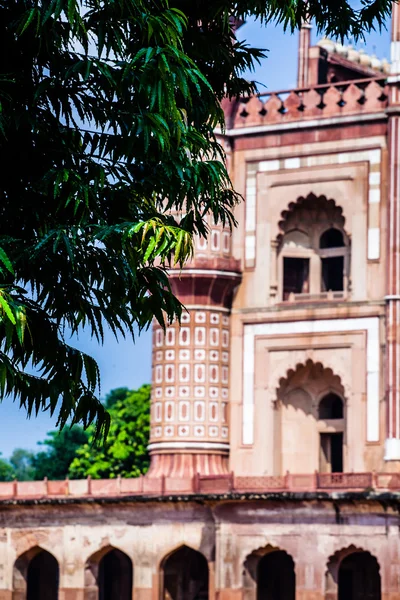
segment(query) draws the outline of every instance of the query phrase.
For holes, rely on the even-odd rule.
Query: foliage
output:
[[[52,413],[58,409],[60,428],[67,423],[96,424],[96,436],[107,430],[109,418],[99,399],[99,370],[94,359],[71,346],[65,332],[77,332],[84,326],[101,342],[106,324],[117,335],[133,334],[135,326],[147,327],[154,316],[163,324],[181,315],[181,306],[170,290],[166,269],[171,262],[182,265],[191,255],[193,234],[207,235],[204,216],[210,213],[216,221],[233,224],[232,210],[239,198],[232,188],[224,163],[222,149],[214,133],[216,126],[224,127],[220,99],[254,92],[255,86],[240,75],[263,55],[261,51],[233,39],[230,16],[244,18],[252,13],[265,21],[274,19],[293,29],[305,18],[315,17],[318,26],[333,34],[358,36],[381,23],[390,8],[390,0],[363,0],[361,9],[355,12],[346,0],[199,0],[195,2],[156,0],[0,0],[0,256],[0,398],[14,394],[29,414],[48,408]]]
[[[114,406],[117,402],[121,400],[125,400],[132,391],[125,387],[120,387],[122,388],[117,388],[110,391],[106,396],[104,400],[104,407],[108,410]]]
[[[71,478],[80,478],[90,476],[95,479],[101,478],[130,477],[135,477],[145,473],[149,466],[149,457],[147,451],[149,435],[150,413],[150,385],[144,385],[136,391],[127,391],[126,395],[110,405],[111,425],[105,446],[94,446],[88,443],[79,449],[76,456],[71,465],[69,473]],[[110,393],[109,397],[114,395],[119,395],[123,387]]]
[[[14,470],[10,463],[6,460],[0,458],[0,482],[6,482],[11,481],[15,479],[15,475]]]
[[[66,427],[61,432],[55,431],[49,432],[46,439],[39,444],[48,448],[36,454],[32,457],[32,466],[34,470],[34,480],[41,480],[46,477],[50,480],[61,480],[67,477],[70,466],[74,459],[78,451],[88,440],[88,433],[78,426],[74,426],[70,428]]]
[[[19,481],[31,481],[36,479],[35,468],[33,464],[34,457],[34,453],[24,449],[20,448],[16,448],[13,452],[9,460],[10,464],[13,469],[14,477]]]

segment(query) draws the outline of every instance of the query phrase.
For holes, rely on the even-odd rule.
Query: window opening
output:
[[[343,404],[342,400],[338,395],[333,393],[330,393],[325,396],[321,400],[319,404],[319,418],[324,420],[329,419],[343,419]]]
[[[309,292],[309,259],[305,258],[291,258],[285,257],[283,261],[284,274],[283,291],[283,299],[286,301],[291,293],[298,294]]]
[[[322,258],[322,267],[321,290],[322,292],[333,291],[344,291],[344,256],[338,256],[336,257]]]
[[[320,473],[343,473],[343,433],[320,433]]]
[[[326,249],[337,248],[345,246],[344,242],[343,233],[338,229],[334,228],[330,228],[323,233],[320,238],[320,249]]]

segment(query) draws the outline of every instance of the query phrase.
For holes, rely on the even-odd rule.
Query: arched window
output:
[[[278,239],[279,254],[278,267],[282,289],[282,300],[287,301],[296,301],[343,298],[349,290],[350,270],[350,247],[349,240],[345,233],[344,226],[345,221],[340,207],[336,206],[335,202],[322,196],[318,199],[315,195],[311,194],[305,198],[301,198],[295,203],[291,203],[288,210],[282,213],[283,219],[280,223],[282,234]]]
[[[337,248],[345,246],[344,242],[343,233],[339,229],[333,228],[328,229],[321,235],[319,247],[322,249]]]
[[[333,393],[329,393],[320,400],[319,407],[319,419],[343,419],[343,404],[342,400],[338,395]]]
[[[338,430],[333,432],[330,427],[329,432],[320,431],[320,472],[343,472],[343,433],[344,423],[339,423]],[[343,406],[343,401],[336,393],[329,393],[322,398],[319,404],[318,411],[319,420],[324,421],[331,420],[342,421],[344,417]]]
[[[207,560],[202,554],[186,546],[182,546],[166,558],[163,565],[163,580],[164,584],[163,593],[163,600],[208,600],[209,596],[208,592],[209,588],[209,572]]]
[[[295,578],[294,563],[292,557],[284,551],[278,550],[265,555],[259,560],[257,571],[257,600],[295,600]]]
[[[339,566],[338,579],[338,600],[381,600],[381,581],[378,562],[369,552],[360,551],[352,553],[342,560]]]

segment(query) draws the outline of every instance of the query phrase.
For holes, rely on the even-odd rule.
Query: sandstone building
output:
[[[300,32],[298,88],[224,104],[228,129],[222,137],[235,187],[246,199],[237,209],[238,228],[232,233],[211,223],[209,241],[198,240],[194,261],[181,272],[171,272],[172,285],[188,309],[180,324],[163,331],[155,325],[153,335],[153,379],[150,452],[153,459],[148,476],[132,480],[0,483],[0,600],[323,600],[400,600],[400,99],[400,6],[393,6],[392,64],[325,40],[310,48],[310,28],[306,25]]]

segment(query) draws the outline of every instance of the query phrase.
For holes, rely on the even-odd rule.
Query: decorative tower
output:
[[[385,451],[385,460],[400,460],[400,312],[400,5],[394,1],[392,11],[391,73],[388,79],[389,87],[388,125],[389,131],[388,139],[389,157],[389,189],[387,250],[388,254],[387,289],[386,303],[387,309],[386,382],[387,428]]]
[[[171,288],[187,309],[182,315],[181,324],[175,323],[167,328],[165,334],[158,324],[153,325],[153,362],[150,443],[151,465],[148,477],[166,476],[171,477],[191,476],[196,473],[205,474],[220,474],[228,472],[229,436],[229,416],[230,311],[232,295],[241,278],[238,263],[231,255],[231,232],[220,225],[210,223],[208,240],[196,239],[195,258],[183,269],[173,269],[170,273]]]

